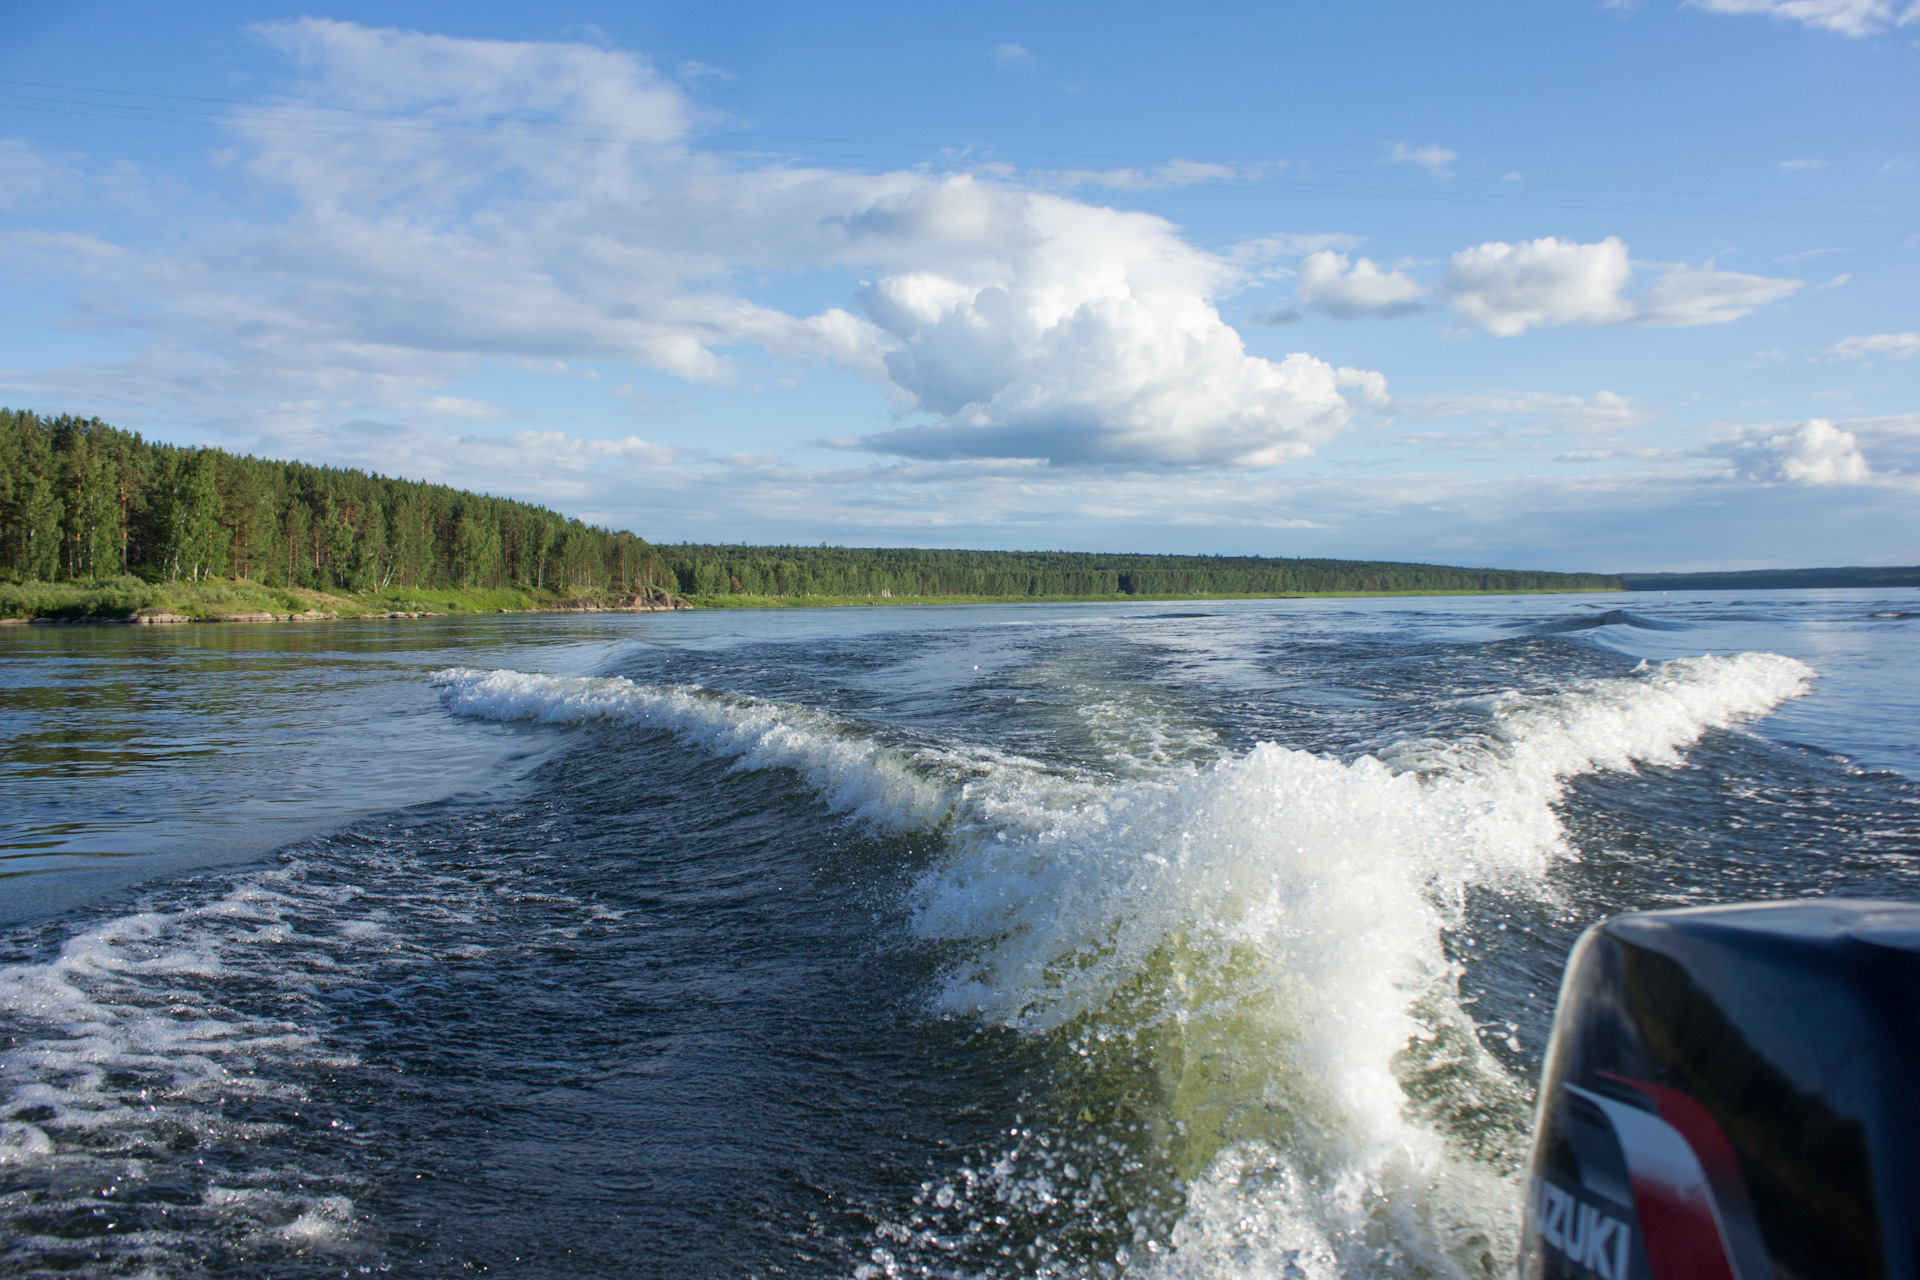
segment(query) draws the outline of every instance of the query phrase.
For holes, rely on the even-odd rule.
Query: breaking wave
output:
[[[1514,1179],[1528,1121],[1526,1092],[1481,1046],[1445,945],[1471,889],[1540,896],[1563,840],[1555,803],[1576,775],[1677,762],[1690,743],[1806,692],[1813,671],[1791,658],[1751,654],[1677,660],[1544,696],[1509,694],[1473,702],[1479,729],[1451,740],[1418,739],[1348,763],[1267,743],[1202,764],[1168,756],[1117,777],[1063,776],[1014,757],[887,745],[841,716],[691,688],[457,669],[435,675],[450,711],[497,720],[644,725],[675,733],[744,769],[790,768],[834,810],[886,830],[942,829],[948,854],[909,891],[912,931],[954,955],[934,1000],[938,1010],[1044,1040],[1066,1064],[1050,1109],[1078,1133],[1016,1128],[994,1160],[962,1164],[924,1185],[914,1212],[882,1227],[866,1274],[1065,1274],[1105,1265],[1167,1275],[1496,1274],[1512,1260],[1519,1200]],[[1017,1219],[1038,1225],[1018,1251],[1001,1238]]]

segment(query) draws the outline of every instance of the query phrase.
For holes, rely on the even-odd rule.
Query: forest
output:
[[[93,419],[0,409],[0,580],[14,583],[95,581],[132,575],[150,583],[236,579],[280,587],[373,593],[404,589],[522,589],[563,593],[628,593],[660,588],[699,600],[735,597],[868,599],[1013,598],[1620,590],[1618,576],[1322,559],[650,543],[631,532],[607,530],[532,504],[375,474],[154,442]]]
[[[656,546],[682,595],[709,598],[733,593],[760,596],[1057,598],[1062,597],[1252,595],[1619,590],[1620,579],[1606,575],[1459,568],[1407,563],[1256,557],[804,547],[767,547],[681,544]]]
[[[245,579],[268,585],[370,592],[399,588],[529,588],[634,591],[648,585],[670,586],[656,551],[630,532],[612,532],[531,504],[358,471],[252,458],[212,448],[187,448],[152,442],[97,420],[0,409],[0,574],[13,582],[94,580],[131,574],[150,581],[196,582],[211,578]]]

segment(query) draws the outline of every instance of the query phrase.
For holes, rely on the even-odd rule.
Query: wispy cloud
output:
[[[256,29],[301,75],[299,101],[234,117],[239,173],[290,213],[276,222],[214,226],[158,257],[95,241],[14,238],[13,251],[39,253],[119,301],[95,322],[150,345],[132,364],[164,363],[175,386],[197,369],[203,405],[241,386],[314,419],[448,416],[447,382],[484,362],[604,363],[648,368],[695,382],[739,385],[742,353],[854,371],[888,392],[903,422],[862,440],[868,450],[919,458],[1019,457],[1088,465],[1262,467],[1308,455],[1344,428],[1352,413],[1334,367],[1303,352],[1275,361],[1250,354],[1213,304],[1246,274],[1244,263],[1195,248],[1169,222],[965,173],[859,173],[713,162],[689,151],[696,111],[682,88],[636,55],[584,45],[484,42],[304,19]],[[849,304],[797,315],[746,296],[738,280],[823,270],[868,276]],[[318,105],[345,107],[407,127],[334,132],[272,127]],[[1170,185],[1232,176],[1224,166],[1178,161],[1126,181]],[[565,124],[567,147],[519,145],[546,123]]]
[[[1433,143],[1418,147],[1409,147],[1405,142],[1395,142],[1385,158],[1384,163],[1409,163],[1425,169],[1429,173],[1436,176],[1451,176],[1450,166],[1460,155],[1455,151]]]
[[[1492,390],[1394,398],[1390,409],[1398,416],[1438,420],[1468,418],[1513,420],[1540,423],[1561,430],[1592,434],[1632,430],[1647,425],[1653,417],[1642,403],[1605,389],[1589,396],[1531,391]]]
[[[1825,354],[1829,360],[1855,360],[1869,358],[1876,355],[1887,355],[1899,358],[1909,358],[1920,354],[1920,333],[1906,332],[1849,337],[1826,349]]]
[[[1023,175],[1033,185],[1056,190],[1088,187],[1124,191],[1148,191],[1178,188],[1202,183],[1235,181],[1249,175],[1231,165],[1177,159],[1147,168],[1037,170]]]
[[[1765,16],[1853,38],[1862,38],[1920,21],[1920,4],[1911,0],[1904,4],[1886,0],[1685,0],[1689,6],[1715,14]]]
[[[1037,60],[1034,54],[1026,47],[1018,43],[1004,42],[995,45],[991,52],[996,62],[1004,68],[1018,70],[1030,69],[1036,65]]]

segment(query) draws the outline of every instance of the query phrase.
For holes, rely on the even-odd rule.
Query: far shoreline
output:
[[[500,588],[449,588],[344,594],[226,579],[154,584],[123,578],[100,583],[0,583],[0,626],[272,624],[460,617],[776,609],[1015,604],[1209,603],[1248,600],[1402,598],[1477,596],[1627,594],[1623,589],[1559,588],[1188,594],[1119,593],[1066,595],[816,595],[780,596],[737,593],[681,597],[656,586],[631,593]]]

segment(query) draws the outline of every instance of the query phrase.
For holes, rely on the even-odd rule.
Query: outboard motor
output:
[[[1589,928],[1570,955],[1542,1081],[1519,1270],[1527,1280],[1914,1280],[1920,1269],[1920,905],[1834,899],[1656,911],[1624,915]]]

